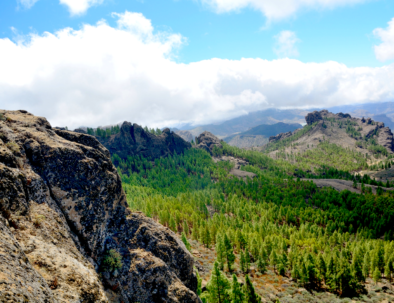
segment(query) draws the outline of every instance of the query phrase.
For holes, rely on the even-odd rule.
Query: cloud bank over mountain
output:
[[[279,108],[332,106],[365,102],[394,100],[394,88],[391,83],[394,78],[394,65],[372,68],[365,67],[351,68],[336,62],[306,63],[286,58],[270,61],[257,58],[236,60],[212,59],[186,64],[177,62],[177,51],[186,44],[183,35],[156,31],[150,21],[139,13],[126,12],[121,14],[112,14],[118,25],[113,27],[103,20],[93,25],[85,24],[79,29],[66,28],[54,33],[31,34],[28,40],[14,42],[6,38],[0,40],[0,98],[7,109],[26,109],[35,114],[47,117],[53,125],[76,127],[82,125],[96,126],[128,120],[153,127],[170,126],[179,123],[204,124],[235,117],[248,112],[273,107]]]

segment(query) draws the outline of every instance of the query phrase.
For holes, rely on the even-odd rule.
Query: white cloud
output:
[[[387,29],[378,28],[373,31],[374,35],[381,39],[382,43],[374,47],[376,58],[381,61],[385,61],[389,60],[394,59],[394,17],[392,20],[388,22],[388,25]]]
[[[63,4],[67,6],[69,10],[71,15],[79,15],[85,13],[91,6],[96,5],[102,4],[104,0],[59,0],[61,4]]]
[[[17,0],[17,3],[28,9],[29,9],[39,0]]]
[[[207,4],[213,8],[219,13],[234,11],[249,7],[253,9],[261,11],[269,20],[272,20],[285,18],[295,14],[299,10],[304,8],[321,9],[331,9],[336,7],[365,2],[366,0],[200,0],[204,3]]]
[[[296,44],[301,41],[297,38],[297,37],[295,33],[291,31],[282,31],[277,35],[275,36],[276,44],[274,48],[274,51],[277,56],[281,58],[286,57],[297,57],[299,54]]]
[[[336,62],[316,63],[305,63],[291,59],[280,59],[272,61],[260,59],[248,59],[234,60],[212,59],[186,64],[178,63],[171,58],[182,44],[183,37],[177,34],[155,33],[149,21],[139,14],[127,13],[114,15],[118,18],[118,27],[112,27],[103,21],[95,25],[85,25],[79,31],[67,28],[55,33],[32,34],[29,42],[14,42],[6,38],[0,39],[0,109],[25,109],[37,115],[47,117],[53,125],[75,127],[82,125],[94,126],[126,121],[135,122],[153,127],[171,125],[178,123],[209,123],[238,116],[244,113],[272,107],[317,107],[390,100],[394,99],[394,88],[392,84],[394,77],[394,65],[375,68],[350,68]]]

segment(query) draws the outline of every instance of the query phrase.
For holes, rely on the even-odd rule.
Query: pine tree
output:
[[[240,284],[235,274],[234,273],[232,277],[231,292],[231,303],[242,303],[244,302],[244,298],[245,296],[243,292]]]
[[[177,228],[176,223],[173,217],[171,215],[169,222],[169,227],[172,231],[177,232]]]
[[[198,270],[196,270],[197,286],[196,294],[199,296],[201,295],[202,291],[202,279],[199,274]]]
[[[381,273],[378,267],[375,267],[375,269],[373,273],[373,279],[375,282],[376,285],[381,279]]]
[[[217,237],[216,244],[216,248],[217,260],[219,264],[219,268],[222,270],[224,269],[224,265],[226,261],[226,253],[223,236],[220,234],[218,234]]]
[[[208,291],[208,299],[209,303],[229,303],[231,302],[228,290],[230,290],[230,283],[224,273],[220,271],[218,262],[214,262],[214,267],[211,274],[211,277],[206,287]]]
[[[262,256],[259,256],[257,263],[257,267],[259,272],[263,274],[265,273],[267,269],[266,270],[266,265],[265,261],[264,261]]]
[[[240,258],[240,268],[243,273],[246,273],[246,265],[245,254],[241,249]]]
[[[261,302],[261,300],[259,296],[257,295],[251,280],[250,281],[249,275],[246,275],[245,278],[244,292],[245,296],[245,301],[249,303],[257,303]]]
[[[361,256],[358,251],[353,255],[352,266],[353,276],[355,277],[358,282],[365,282],[365,278],[363,274],[363,266]]]
[[[369,252],[366,252],[364,256],[363,265],[362,269],[363,275],[365,278],[369,277],[370,271],[370,263],[371,263],[370,261]]]
[[[187,238],[184,232],[182,232],[181,239],[182,241],[185,245],[188,250],[191,251],[191,246],[187,239]]]
[[[298,267],[298,265],[296,262],[293,266],[291,273],[291,276],[293,280],[298,281],[300,279],[300,275]]]
[[[322,255],[323,254],[319,254],[318,258],[317,259],[317,268],[319,272],[320,278],[322,280],[325,282],[326,281],[327,269],[326,264]]]
[[[233,270],[233,265],[235,260],[235,256],[231,242],[226,233],[224,236],[224,238],[225,254],[227,263],[227,267],[230,272]]]
[[[246,273],[248,273],[250,268],[250,254],[248,250],[246,250],[244,256],[245,254],[245,265]]]
[[[385,269],[384,274],[387,280],[389,280],[391,283],[391,267],[389,262],[387,262],[385,266]]]
[[[270,265],[274,267],[274,271],[276,271],[276,266],[278,262],[277,255],[275,251],[273,249],[270,255]]]
[[[189,237],[189,228],[188,224],[186,220],[183,221],[183,225],[182,227],[183,231],[187,237],[188,235]]]

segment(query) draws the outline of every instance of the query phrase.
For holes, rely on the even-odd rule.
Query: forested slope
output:
[[[244,159],[248,164],[243,169],[257,174],[257,178],[244,180],[229,175],[232,165],[227,162],[214,162],[207,152],[195,149],[186,150],[181,154],[154,160],[136,156],[125,159],[112,155],[113,162],[118,167],[130,208],[141,211],[180,234],[186,245],[190,247],[189,241],[205,246],[205,250],[214,252],[217,260],[210,260],[212,271],[203,292],[199,289],[200,297],[206,302],[217,302],[220,295],[222,302],[258,302],[255,292],[265,301],[296,302],[332,302],[336,297],[356,297],[366,303],[372,296],[380,302],[386,297],[392,300],[390,293],[375,293],[381,282],[390,285],[394,269],[394,246],[392,230],[394,223],[394,199],[391,192],[374,195],[368,192],[360,194],[326,188],[319,188],[312,182],[297,180],[297,173],[302,173],[316,178],[329,173],[333,176],[339,174],[348,178],[353,178],[349,171],[355,167],[346,162],[347,149],[337,149],[326,142],[324,146],[326,152],[343,155],[345,164],[332,160],[329,168],[322,166],[317,169],[311,159],[299,163],[266,155],[256,151],[245,151],[223,143],[223,149],[215,148],[214,156],[229,155]],[[271,289],[266,288],[269,279],[276,281],[287,279],[289,288],[285,288],[274,282]],[[367,183],[372,181],[366,176],[358,176],[355,181]],[[365,165],[363,155],[356,153],[350,157],[360,157],[361,165]],[[298,291],[300,286],[310,292]]]

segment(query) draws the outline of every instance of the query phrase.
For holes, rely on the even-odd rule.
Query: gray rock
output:
[[[52,128],[45,119],[16,111],[5,111],[5,115],[10,118],[8,122],[0,122],[0,130],[6,142],[13,141],[18,147],[11,150],[0,139],[0,234],[1,248],[6,245],[6,250],[0,250],[0,298],[22,298],[26,293],[26,299],[32,302],[53,302],[69,300],[76,302],[108,302],[107,293],[120,302],[200,302],[195,293],[197,282],[193,269],[193,259],[183,244],[173,232],[141,214],[132,214],[128,208],[120,178],[111,161],[109,151],[92,136],[80,133]],[[117,276],[103,274],[104,286],[98,277],[103,259],[110,249],[116,250],[122,257],[122,264]],[[162,141],[175,145],[172,134],[165,130]],[[136,132],[129,132],[129,140],[139,138],[130,136]],[[24,236],[12,238],[13,233]],[[30,298],[26,292],[27,288],[31,291]]]
[[[129,122],[124,122],[121,127],[120,133],[117,134],[105,139],[99,138],[102,144],[109,150],[111,154],[116,154],[122,158],[126,158],[130,155],[141,155],[145,157],[153,159],[166,156],[174,153],[178,154],[182,153],[185,149],[191,148],[191,144],[187,142],[168,128],[164,129],[161,135],[157,136],[145,131],[142,127],[137,124],[132,124]]]
[[[196,144],[197,142],[196,148],[202,149],[205,150],[212,155],[214,147],[222,148],[223,147],[220,140],[216,136],[209,132],[205,131],[196,138]]]
[[[306,121],[308,125],[312,125],[314,123],[319,121],[323,119],[321,113],[322,112],[315,111],[313,112],[308,114],[305,118]]]

